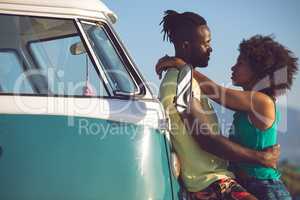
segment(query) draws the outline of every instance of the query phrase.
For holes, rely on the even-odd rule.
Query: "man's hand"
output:
[[[189,119],[184,122],[190,122],[185,125],[202,149],[215,155],[219,157],[233,162],[244,163],[250,163],[262,165],[268,167],[276,168],[277,162],[279,158],[280,154],[280,145],[275,145],[260,151],[255,150],[244,147],[237,143],[235,143],[227,138],[221,135],[212,134],[211,129],[206,129],[205,133],[204,131],[196,126],[196,129],[193,125],[194,120],[199,120],[199,123],[203,124],[209,124],[206,118],[207,114],[203,114],[203,111],[199,100],[194,98],[190,103],[191,109],[191,113],[181,113],[183,119]],[[190,127],[194,127],[191,131]]]
[[[278,144],[275,145],[267,148],[260,152],[262,155],[262,159],[261,164],[262,164],[267,167],[277,168],[277,164],[280,156],[280,145]]]

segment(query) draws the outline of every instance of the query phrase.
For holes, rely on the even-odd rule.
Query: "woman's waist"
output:
[[[251,178],[263,180],[275,179],[279,179],[281,175],[279,171],[277,169],[269,167],[265,167],[260,165],[248,164],[238,164],[233,168],[236,176],[240,179],[253,179]]]

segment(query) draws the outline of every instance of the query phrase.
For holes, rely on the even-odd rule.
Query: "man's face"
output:
[[[199,26],[196,30],[196,32],[190,43],[190,54],[191,64],[195,67],[207,67],[210,55],[211,51],[212,53],[211,43],[210,45],[211,39],[211,34],[209,28],[205,25],[201,25],[203,26]]]

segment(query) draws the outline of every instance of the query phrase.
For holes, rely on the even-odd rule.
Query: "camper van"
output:
[[[184,198],[178,179],[178,162],[171,146],[164,112],[160,103],[153,95],[113,28],[113,24],[117,21],[116,15],[98,0],[0,0],[0,169],[0,200],[114,200],[118,199],[139,200],[172,200]]]

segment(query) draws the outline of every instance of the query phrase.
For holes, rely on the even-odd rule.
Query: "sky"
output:
[[[174,55],[173,45],[162,40],[161,28],[159,24],[163,16],[164,11],[170,9],[180,12],[190,11],[198,13],[206,19],[212,33],[212,46],[213,50],[208,67],[199,70],[218,83],[227,86],[231,86],[231,67],[235,62],[238,55],[238,46],[241,41],[257,34],[268,35],[273,35],[277,41],[290,49],[294,53],[296,57],[300,57],[300,0],[254,0],[250,1],[230,0],[223,1],[217,0],[154,0],[149,1],[133,0],[125,0],[121,1],[111,0],[104,0],[104,3],[113,11],[118,15],[118,21],[114,26],[133,59],[145,78],[150,84],[155,94],[157,94],[160,81],[155,73],[154,68],[155,64],[159,58],[167,54]],[[291,91],[285,96],[281,97],[279,104],[285,105],[300,110],[300,93],[300,76],[298,72]]]

